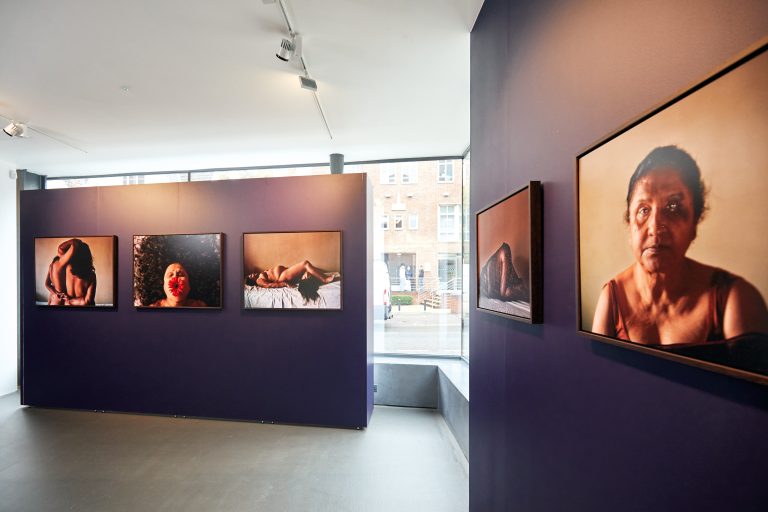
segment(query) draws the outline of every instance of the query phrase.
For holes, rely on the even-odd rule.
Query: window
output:
[[[389,163],[385,163],[380,165],[380,184],[396,184],[396,164]]]
[[[454,180],[453,161],[449,160],[442,160],[438,162],[438,182],[443,183],[452,183]]]
[[[394,222],[394,229],[397,230],[402,230],[403,228],[403,215],[398,214],[393,216]]]
[[[408,229],[411,230],[417,230],[419,226],[419,222],[418,214],[410,214],[408,217]]]
[[[461,163],[461,171],[463,214],[463,222],[464,226],[462,238],[462,258],[463,260],[462,283],[467,286],[462,286],[462,334],[461,353],[462,357],[468,360],[470,351],[469,332],[469,319],[470,303],[469,282],[470,270],[469,266],[470,258],[470,223],[469,200],[469,188],[471,160],[471,153],[468,151]]]
[[[360,173],[365,171],[361,171],[361,166],[358,164],[354,164],[352,165],[345,165],[344,168],[344,174]]]
[[[299,167],[286,167],[264,168],[240,170],[200,171],[195,171],[191,172],[191,181],[211,181],[260,178],[272,177],[293,176],[326,175],[330,173],[330,166],[301,166]]]
[[[418,179],[418,168],[417,163],[413,162],[402,164],[401,171],[401,184],[412,184],[417,183]]]
[[[134,185],[143,184],[165,183],[178,182],[186,182],[188,179],[188,173],[183,172],[179,173],[163,173],[143,174],[104,176],[85,177],[73,178],[50,178],[46,180],[46,189],[76,188],[81,187]]]
[[[389,215],[382,215],[381,218],[381,229],[384,230],[388,230],[389,228]]]
[[[461,277],[459,273],[461,269],[461,254],[442,253],[438,255],[438,281],[440,290],[449,290],[454,291],[461,290]]]
[[[438,241],[445,242],[459,241],[461,224],[461,210],[460,205],[455,204],[451,205],[440,205],[438,219]]]

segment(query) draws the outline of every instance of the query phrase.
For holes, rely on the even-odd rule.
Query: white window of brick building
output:
[[[385,163],[380,165],[380,184],[396,184],[396,172],[397,168],[395,163]]]
[[[438,182],[443,183],[453,183],[454,177],[453,160],[442,160],[438,162]]]
[[[401,184],[412,184],[417,183],[418,179],[418,166],[416,162],[403,163],[401,169]]]
[[[461,225],[461,209],[459,204],[452,204],[450,205],[439,205],[438,228],[438,240],[442,242],[457,241],[460,239]]]

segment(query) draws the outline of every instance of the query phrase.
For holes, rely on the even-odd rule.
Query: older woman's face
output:
[[[191,288],[188,274],[184,267],[179,263],[171,263],[166,269],[164,275],[164,292],[169,299],[174,299],[180,301],[185,300],[189,294]]]
[[[648,272],[657,273],[673,272],[680,269],[688,249],[696,234],[696,225],[694,220],[692,195],[680,178],[676,169],[663,168],[652,171],[637,182],[630,200],[629,214],[630,241],[637,262]]]

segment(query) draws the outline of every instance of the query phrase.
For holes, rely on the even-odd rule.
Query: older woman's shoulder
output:
[[[694,260],[688,260],[689,270],[688,274],[691,280],[700,283],[707,283],[710,285],[716,285],[720,286],[733,284],[736,280],[742,280],[742,278],[722,268],[701,263]]]
[[[633,264],[628,267],[619,273],[610,281],[606,285],[612,281],[619,285],[623,287],[624,286],[632,284],[634,280],[635,265]]]

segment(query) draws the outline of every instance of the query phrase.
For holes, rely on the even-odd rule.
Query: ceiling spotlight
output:
[[[3,130],[5,134],[11,137],[22,137],[26,136],[26,126],[20,123],[12,122],[6,126]]]
[[[316,81],[306,76],[299,76],[300,85],[304,89],[309,90],[316,93],[318,89]]]
[[[283,38],[281,42],[280,47],[277,53],[276,52],[276,57],[281,60],[286,62],[290,60],[293,55],[295,50],[295,46],[293,41]]]

